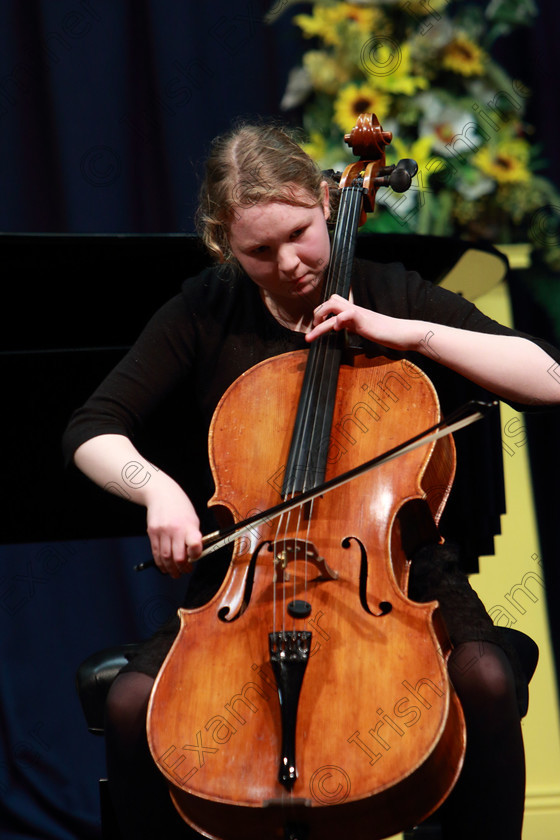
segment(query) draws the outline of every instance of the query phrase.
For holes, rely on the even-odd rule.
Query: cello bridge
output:
[[[290,562],[301,561],[313,564],[317,568],[320,578],[334,580],[338,579],[338,573],[329,566],[324,557],[320,556],[315,546],[309,541],[298,539],[287,539],[269,543],[269,549],[274,555],[274,566],[282,583],[291,579],[287,567]]]

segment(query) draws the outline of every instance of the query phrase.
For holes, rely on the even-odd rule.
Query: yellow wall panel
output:
[[[527,762],[527,784],[524,840],[557,840],[560,836],[560,720],[552,651],[549,634],[543,572],[533,499],[527,444],[522,416],[505,404],[500,404],[507,512],[502,519],[502,534],[496,537],[496,556],[481,558],[480,573],[471,577],[471,582],[481,597],[496,624],[513,627],[531,636],[539,646],[540,654],[538,667],[531,683],[529,712],[523,723]],[[502,323],[512,324],[506,284],[501,284],[475,302],[487,314]]]
[[[513,627],[531,636],[539,646],[539,663],[530,686],[530,701],[528,714],[523,722],[527,764],[526,804],[523,840],[558,840],[560,836],[560,717],[553,658],[548,625],[543,571],[534,506],[526,435],[523,416],[504,404],[500,404],[507,513],[502,518],[502,532],[495,540],[495,555],[481,559],[479,573],[471,576],[471,581],[496,624]],[[481,310],[501,323],[511,325],[512,321],[506,284],[502,283],[474,301]],[[403,835],[397,835],[393,840],[399,840]]]

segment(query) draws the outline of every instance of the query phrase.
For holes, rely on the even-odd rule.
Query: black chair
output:
[[[121,669],[127,664],[129,656],[140,645],[132,643],[104,649],[91,655],[80,664],[76,676],[76,687],[89,732],[97,736],[104,736],[105,703],[111,685]],[[99,784],[100,808],[102,840],[122,840],[117,823],[109,793],[106,779],[100,779]]]
[[[108,648],[91,655],[79,666],[76,677],[76,684],[79,697],[89,731],[98,736],[104,734],[104,708],[108,692],[119,671],[128,661],[129,655],[139,646],[134,643],[122,646]],[[527,635],[511,628],[499,628],[510,646],[514,648],[518,656],[528,685],[537,666],[539,652],[536,643]],[[101,778],[99,785],[102,834],[103,840],[121,840],[109,795],[106,780]],[[438,840],[441,836],[437,813],[420,825],[412,828],[404,833],[405,840]],[[528,691],[520,709],[521,716],[525,717],[528,707]]]

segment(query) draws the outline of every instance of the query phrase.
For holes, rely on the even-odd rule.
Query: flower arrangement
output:
[[[299,67],[291,72],[281,107],[287,110],[300,106],[308,141],[304,146],[323,168],[341,171],[355,157],[343,140],[360,113],[375,112],[383,128],[393,132],[393,141],[387,149],[387,163],[397,163],[400,158],[415,158],[419,168],[411,190],[399,196],[389,190],[378,191],[376,212],[368,219],[367,230],[453,235],[499,243],[530,242],[552,268],[560,268],[560,239],[558,232],[560,197],[551,182],[537,173],[543,165],[524,116],[531,92],[519,81],[511,78],[489,53],[495,40],[516,27],[531,25],[537,12],[534,0],[491,0],[484,6],[450,0],[315,0],[306,14],[294,14],[293,21],[310,44]],[[297,0],[283,0],[285,10]]]

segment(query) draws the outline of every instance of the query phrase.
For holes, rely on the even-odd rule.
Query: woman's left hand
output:
[[[345,329],[371,341],[396,349],[409,349],[414,332],[413,322],[384,315],[357,305],[342,297],[335,294],[315,309],[312,328],[306,335],[306,341],[312,342],[322,335],[332,330],[339,331]]]
[[[346,329],[382,346],[396,350],[417,352],[438,362],[476,383],[503,399],[526,404],[560,404],[559,366],[551,356],[534,342],[521,336],[477,332],[441,324],[391,317],[360,307],[340,296],[334,295],[315,309],[312,328],[305,336],[310,343],[329,331]]]

